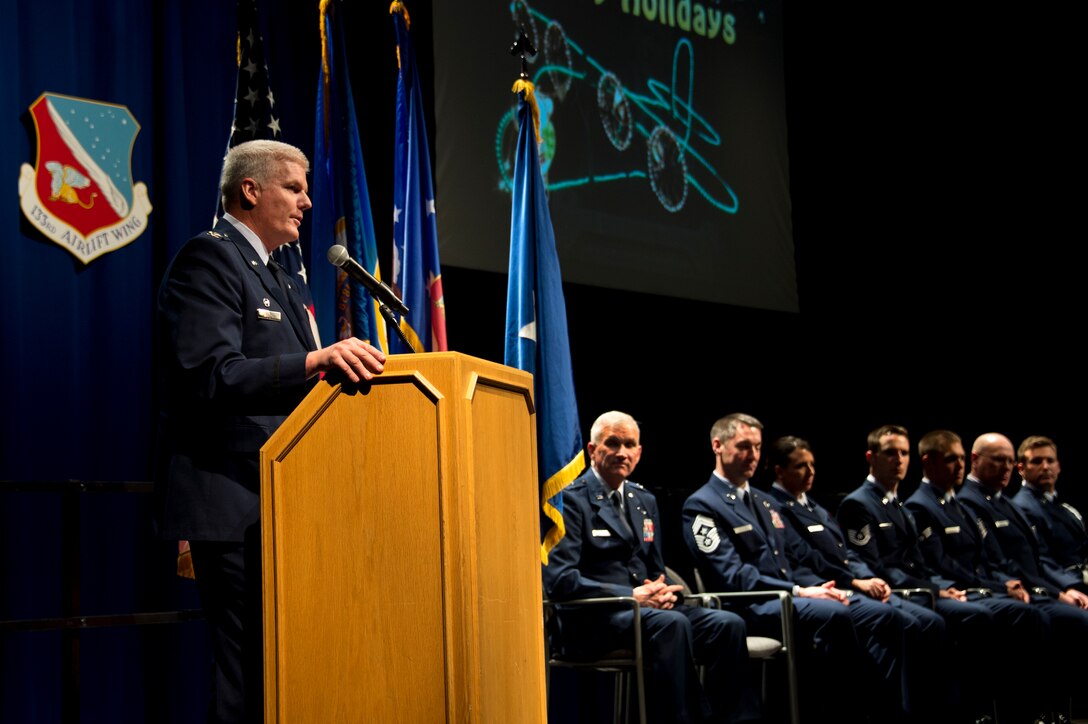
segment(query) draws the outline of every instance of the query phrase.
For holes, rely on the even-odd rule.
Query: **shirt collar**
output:
[[[722,484],[727,486],[727,491],[730,486],[738,493],[745,493],[751,489],[749,486],[747,481],[742,485],[738,485],[721,475],[715,470],[713,473],[713,477]]]
[[[600,484],[602,485],[606,492],[606,496],[610,496],[612,489],[603,479],[597,470],[593,466],[590,469]],[[624,493],[625,484],[626,480],[620,482],[620,484],[616,490],[618,491],[621,499]]]
[[[921,484],[930,486],[939,497],[940,500],[945,503],[949,503],[956,498],[954,490],[950,490],[946,493],[942,493],[942,491],[932,484],[932,483],[927,477],[922,477]]]
[[[1023,486],[1028,488],[1036,493],[1041,495],[1049,502],[1055,502],[1057,495],[1056,490],[1044,491],[1025,480],[1023,482]]]
[[[224,213],[222,219],[231,223],[253,248],[261,260],[262,264],[267,265],[270,255],[264,245],[254,231],[229,213]]]
[[[876,486],[887,500],[892,501],[897,500],[897,494],[894,492],[888,491],[883,485],[878,482],[872,474],[867,476],[866,480]]]
[[[802,492],[799,496],[795,496],[777,481],[772,484],[772,487],[781,491],[795,500],[802,506],[809,507],[809,503],[806,492]]]

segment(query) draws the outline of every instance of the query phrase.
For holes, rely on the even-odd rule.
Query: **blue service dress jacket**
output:
[[[563,495],[565,535],[549,554],[549,561],[543,572],[545,593],[549,598],[559,601],[580,598],[610,596],[628,596],[647,579],[654,580],[665,572],[659,534],[660,520],[655,497],[639,484],[627,480],[624,485],[626,501],[627,527],[621,520],[619,510],[608,500],[609,488],[590,470],[565,489]]]
[[[1000,569],[1001,559],[994,560],[987,554],[981,527],[972,512],[960,502],[946,499],[942,491],[930,484],[923,483],[906,502],[906,507],[912,512],[919,527],[923,554],[930,569],[953,581],[955,587],[962,590],[973,588],[987,588],[1000,595],[1006,592],[1006,582],[1014,577]]]
[[[819,554],[823,564],[814,571],[825,580],[835,580],[838,588],[849,589],[853,579],[866,579],[876,576],[872,571],[845,542],[845,535],[833,516],[810,496],[806,496],[809,505],[804,505],[786,491],[772,487],[770,493],[777,503],[782,515],[788,524],[791,532],[797,535]]]
[[[710,480],[689,497],[683,506],[683,529],[686,543],[709,589],[716,591],[792,590],[795,585],[808,586],[819,585],[828,579],[820,577],[806,565],[806,555],[799,549],[791,549],[793,542],[786,537],[785,525],[776,506],[762,493],[748,486],[757,515],[742,501],[737,487],[712,475]]]
[[[987,543],[992,546],[994,539],[999,547],[989,550],[999,550],[1004,560],[1003,566],[1008,572],[1021,580],[1025,586],[1041,590],[1055,598],[1063,591],[1082,582],[1079,575],[1063,569],[1050,557],[1045,545],[1027,518],[1004,494],[994,495],[977,480],[969,476],[964,483],[959,494],[961,501],[971,509],[987,530]]]
[[[926,565],[919,544],[919,531],[911,513],[872,479],[868,479],[843,500],[838,511],[838,520],[847,532],[847,542],[876,574],[894,587],[927,588],[936,596],[939,589],[951,586],[952,581],[931,575]]]
[[[1051,500],[1046,497],[1043,492],[1024,484],[1011,500],[1017,506],[1044,541],[1051,556],[1059,565],[1066,568],[1083,567],[1088,561],[1088,533],[1081,513],[1070,505],[1057,499]]]
[[[221,220],[216,227],[189,240],[173,260],[159,290],[157,339],[162,407],[156,469],[164,538],[242,542],[245,529],[259,519],[259,450],[315,383],[305,378],[306,353],[316,348],[307,313],[292,283],[284,290],[247,240],[228,220]]]

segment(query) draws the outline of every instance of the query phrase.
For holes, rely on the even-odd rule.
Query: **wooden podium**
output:
[[[265,714],[266,722],[404,722],[410,724],[449,722],[542,722],[546,721],[537,473],[532,378],[528,373],[456,353],[390,356],[382,376],[359,388],[320,382],[261,450]]]

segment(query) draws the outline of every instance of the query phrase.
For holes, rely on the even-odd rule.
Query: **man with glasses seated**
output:
[[[1076,589],[1081,577],[1059,566],[1051,557],[1045,543],[1031,523],[1004,492],[1016,462],[1012,444],[1006,436],[996,433],[987,433],[975,440],[971,454],[971,468],[960,494],[963,503],[972,510],[998,544],[997,548],[992,547],[987,551],[994,554],[999,550],[1004,560],[1003,569],[1023,581],[1033,596],[1045,597],[1080,610],[1088,609],[1088,596]]]
[[[1004,571],[1021,580],[1030,597],[1030,601],[1044,616],[1044,623],[1051,631],[1053,654],[1048,660],[1047,670],[1054,674],[1057,691],[1072,691],[1081,686],[1088,671],[1083,655],[1088,643],[1088,596],[1074,588],[1080,580],[1079,576],[1058,566],[1051,558],[1044,542],[1030,522],[1004,493],[1016,460],[1011,442],[1003,434],[987,433],[976,439],[971,451],[971,470],[958,496],[977,519],[987,554]],[[1055,721],[1065,721],[1064,715]]]

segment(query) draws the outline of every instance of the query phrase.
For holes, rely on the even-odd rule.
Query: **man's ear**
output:
[[[241,183],[240,188],[240,200],[242,208],[246,210],[251,210],[256,206],[260,191],[260,186],[254,179],[246,177]]]

